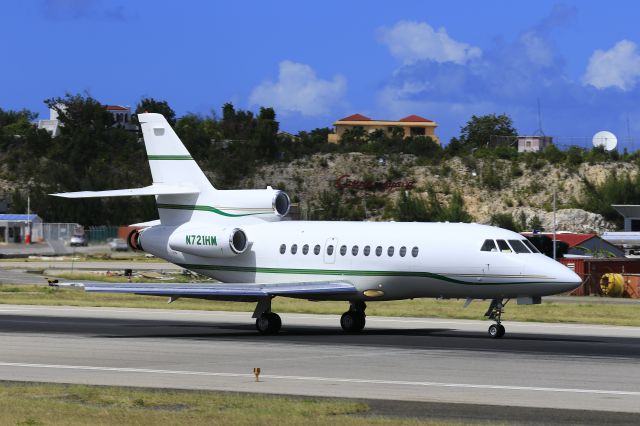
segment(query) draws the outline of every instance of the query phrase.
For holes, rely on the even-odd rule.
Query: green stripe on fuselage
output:
[[[148,159],[151,160],[193,160],[193,158],[189,155],[148,155]]]
[[[190,205],[172,204],[168,204],[158,203],[157,206],[160,209],[190,210],[191,211],[204,211],[209,212],[228,217],[240,217],[253,215],[273,213],[273,210],[267,210],[260,212],[252,213],[238,214],[228,213],[211,206],[201,205]]]
[[[226,272],[263,273],[293,275],[322,275],[345,276],[352,276],[405,277],[430,278],[457,284],[470,285],[505,285],[528,284],[549,283],[551,282],[537,281],[503,282],[473,282],[458,280],[442,275],[428,272],[410,271],[386,271],[364,270],[315,269],[277,268],[242,266],[212,265],[190,264],[179,264],[182,268],[191,269],[208,270]],[[513,276],[505,276],[505,278],[513,278]],[[497,278],[494,274],[491,278]]]

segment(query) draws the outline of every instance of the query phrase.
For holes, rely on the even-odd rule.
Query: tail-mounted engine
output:
[[[248,249],[250,244],[245,232],[241,229],[237,228],[220,228],[204,226],[194,227],[193,225],[186,227],[178,227],[169,237],[168,244],[171,249],[185,253],[199,256],[215,258],[227,258],[240,255]]]
[[[261,215],[272,213],[277,217],[283,217],[288,214],[291,204],[289,196],[285,192],[268,187],[267,189],[253,190],[220,190],[216,191],[215,198],[216,205],[221,206],[219,209],[229,214],[242,216]]]

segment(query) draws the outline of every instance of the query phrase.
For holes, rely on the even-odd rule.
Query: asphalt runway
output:
[[[0,305],[0,380],[35,381],[234,391],[372,399],[472,404],[498,406],[542,408],[546,409],[595,410],[602,412],[640,413],[640,328],[590,325],[572,325],[506,322],[507,334],[503,340],[492,340],[485,335],[489,322],[436,319],[368,317],[365,333],[358,335],[343,334],[336,315],[282,314],[283,330],[278,336],[258,336],[249,313]],[[260,382],[255,382],[254,367],[261,368]]]

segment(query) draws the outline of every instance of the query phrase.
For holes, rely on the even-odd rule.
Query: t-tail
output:
[[[163,115],[154,113],[138,114],[153,182],[150,186],[140,188],[60,193],[51,195],[68,198],[86,198],[155,195],[161,225],[177,226],[189,222],[233,221],[278,220],[289,212],[290,200],[286,193],[268,187],[262,190],[216,190],[181,141]]]

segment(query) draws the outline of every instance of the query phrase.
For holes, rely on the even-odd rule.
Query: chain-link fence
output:
[[[89,243],[103,243],[110,239],[117,238],[118,234],[118,226],[93,226],[85,229],[85,234]]]
[[[43,236],[44,240],[49,242],[56,241],[68,241],[71,237],[75,233],[77,229],[83,229],[80,225],[76,223],[42,223],[43,232]]]

